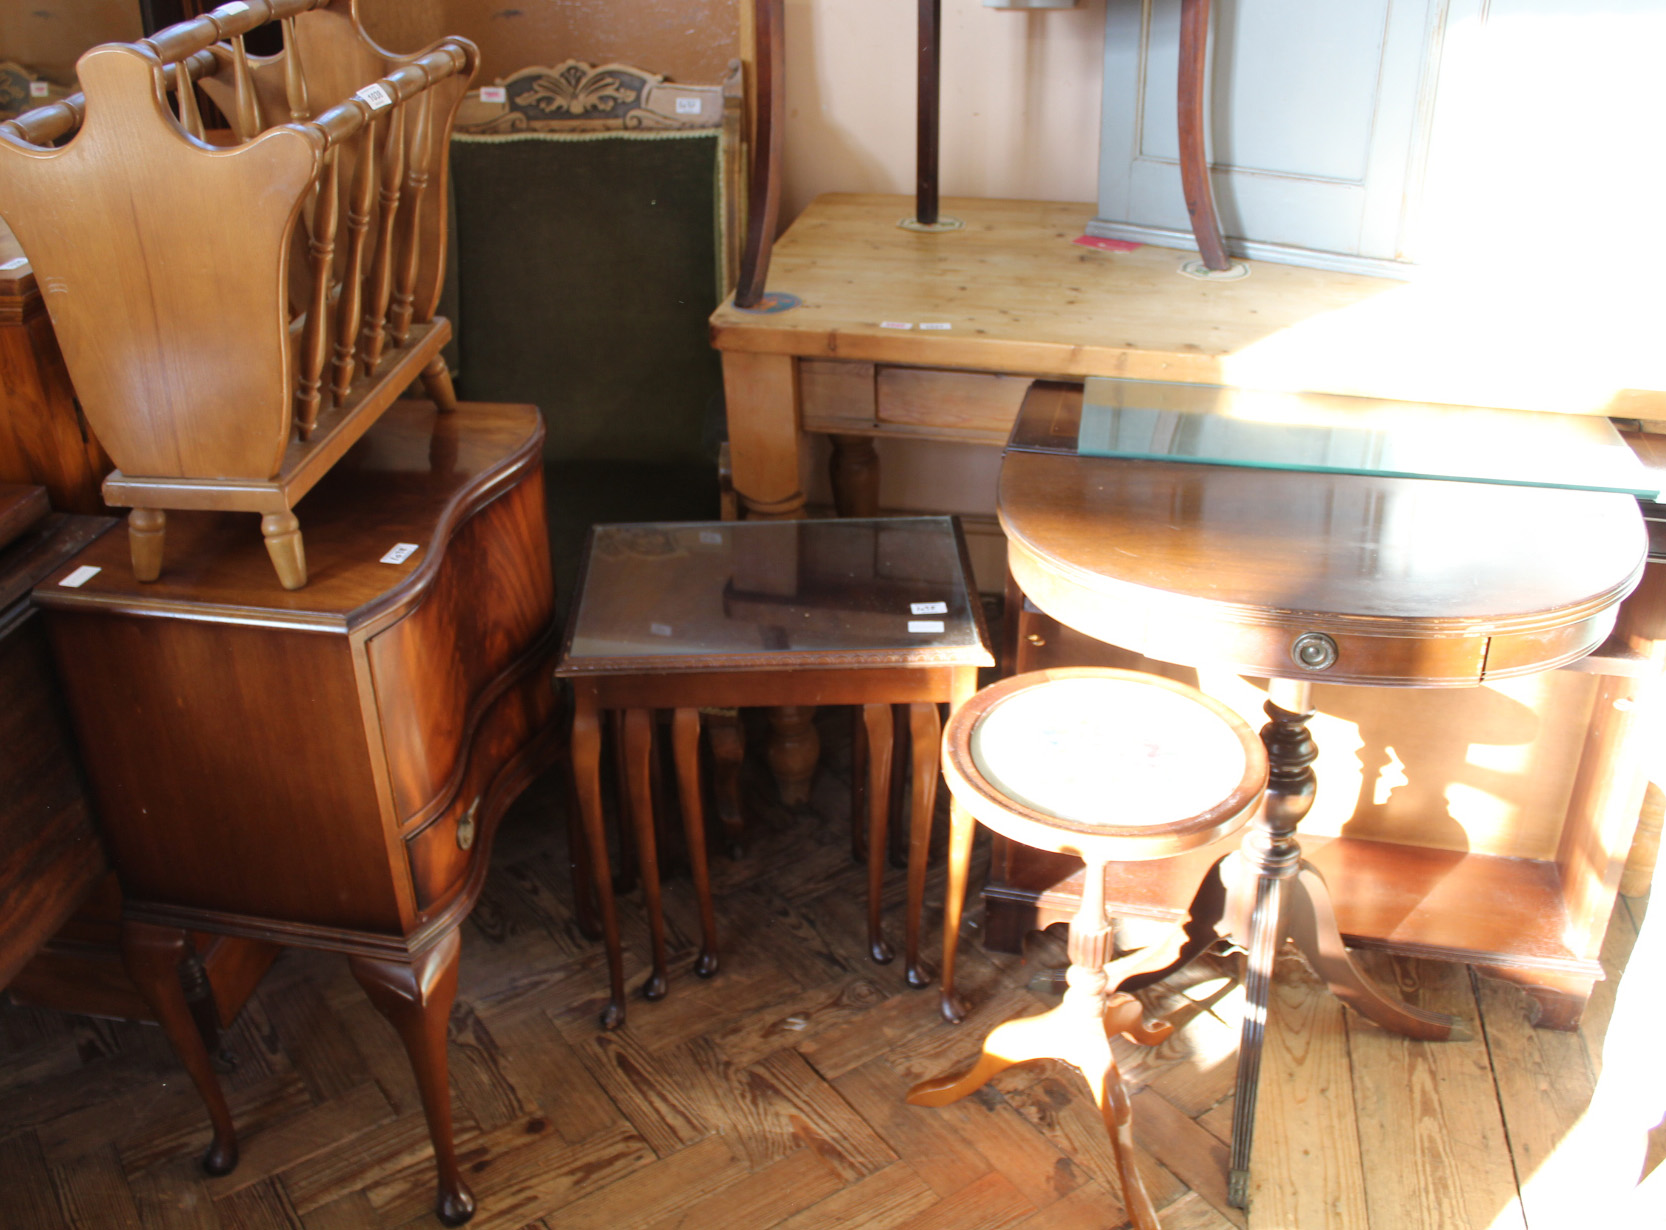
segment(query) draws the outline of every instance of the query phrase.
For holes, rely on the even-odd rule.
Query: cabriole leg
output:
[[[929,985],[932,974],[920,961],[920,937],[929,846],[939,773],[939,748],[941,740],[941,723],[937,705],[932,702],[917,702],[910,705],[912,789],[905,931],[906,982],[916,989]]]
[[[209,1175],[226,1175],[234,1169],[238,1160],[238,1147],[231,1115],[205,1045],[187,1001],[180,978],[181,965],[186,956],[188,939],[184,930],[124,919],[121,928],[121,945],[125,969],[157,1017],[175,1051],[203,1098],[213,1127],[213,1139],[201,1162]]]
[[[668,991],[668,971],[651,776],[651,761],[653,749],[653,710],[637,708],[625,711],[624,740],[628,801],[632,829],[636,836],[637,859],[650,931],[652,970],[642,989],[643,997],[651,1001],[663,998]]]
[[[718,960],[715,918],[709,872],[703,804],[699,771],[700,710],[692,708],[680,708],[675,711],[673,721],[673,741],[684,830],[701,919],[702,947],[695,966],[696,975],[710,977],[718,971]]]
[[[957,1024],[964,1019],[965,1009],[955,992],[955,968],[971,851],[975,830],[975,821],[956,799],[950,798],[950,830],[943,930],[943,960],[941,976],[940,1011],[945,1020]]]
[[[889,704],[864,704],[862,714],[868,747],[867,824],[868,907],[868,936],[871,957],[877,964],[889,963],[895,955],[883,937],[882,918],[883,878],[886,853],[893,739],[892,711]]]
[[[475,1211],[474,1197],[462,1179],[455,1152],[448,1073],[447,1024],[455,997],[460,946],[459,934],[454,928],[422,954],[403,960],[356,955],[349,958],[350,969],[375,1006],[397,1029],[409,1057],[425,1111],[438,1174],[436,1213],[444,1224],[457,1227],[470,1219]]]
[[[599,1018],[602,1029],[618,1029],[625,1021],[625,999],[621,944],[610,861],[603,827],[600,770],[602,734],[593,682],[580,681],[575,684],[575,704],[571,737],[571,762],[586,853],[590,861],[591,883],[599,908],[609,975],[609,1002]]]

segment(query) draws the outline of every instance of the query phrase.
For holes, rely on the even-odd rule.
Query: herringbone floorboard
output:
[[[674,980],[663,1003],[633,1001],[624,1031],[598,1033],[606,967],[572,922],[560,780],[552,774],[519,803],[500,831],[485,892],[464,933],[461,988],[450,1031],[456,1134],[482,1227],[950,1230],[1109,1230],[1125,1221],[1105,1132],[1079,1078],[1053,1063],[1014,1068],[964,1103],[932,1111],[903,1104],[908,1084],[970,1060],[988,1027],[1057,1001],[1029,984],[1043,962],[982,953],[972,907],[959,977],[973,1012],[958,1029],[937,1018],[935,993],[906,990],[900,968],[869,963],[863,941],[863,871],[850,861],[843,724],[824,714],[825,764],[810,811],[786,812],[749,765],[750,837],[742,858],[713,858],[724,947],[721,973],[705,982],[691,974],[697,918],[685,876],[666,883]],[[1476,1039],[1443,1047],[1405,1042],[1347,1016],[1293,956],[1280,969],[1263,1078],[1251,1216],[1226,1205],[1225,1174],[1239,1001],[1230,963],[1192,970],[1183,982],[1154,989],[1153,1007],[1182,1012],[1187,1024],[1156,1052],[1125,1048],[1144,1176],[1168,1230],[1531,1226],[1543,1230],[1528,1180],[1589,1100],[1613,986],[1599,995],[1582,1034],[1530,1030],[1522,995],[1451,965],[1369,958],[1374,973],[1417,1000],[1467,1017]],[[372,1010],[338,957],[290,951],[275,966],[226,1039],[238,1066],[225,1080],[244,1148],[235,1174],[207,1180],[195,1164],[208,1136],[202,1108],[155,1027],[0,1007],[0,1226],[15,1227],[359,1228],[432,1225],[432,1161],[413,1082],[391,1028]],[[637,897],[621,900],[628,968],[638,980],[646,965],[646,933]],[[1642,903],[1621,904],[1609,937],[1616,970],[1624,964]],[[900,940],[902,874],[887,880],[888,925]],[[939,917],[942,872],[933,869],[927,919]]]

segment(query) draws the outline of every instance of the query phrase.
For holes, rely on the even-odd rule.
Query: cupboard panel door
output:
[[[1371,272],[1373,263],[1403,261],[1408,214],[1427,138],[1427,118],[1446,5],[1436,0],[1358,0],[1345,6],[1319,0],[1219,0],[1213,5],[1207,115],[1216,202],[1225,231],[1239,254]],[[1176,103],[1180,0],[1111,3],[1107,15],[1099,210],[1093,231],[1183,247],[1193,245],[1179,177]]]

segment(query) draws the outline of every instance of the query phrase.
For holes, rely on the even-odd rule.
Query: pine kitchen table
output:
[[[1078,244],[1095,209],[1089,204],[944,198],[940,212],[963,222],[961,229],[925,234],[898,226],[914,212],[912,196],[828,194],[814,200],[774,245],[762,310],[743,311],[726,302],[711,316],[711,342],[722,353],[733,484],[745,517],[803,516],[800,446],[804,432],[830,435],[835,502],[841,515],[871,516],[877,513],[878,469],[874,438],[913,437],[1002,446],[1031,379],[1112,376],[1511,409],[1590,413],[1666,421],[1666,353],[1658,344],[1664,310],[1658,296],[1581,268],[1577,252],[1546,257],[1472,279],[1453,274],[1407,282],[1255,261],[1238,280],[1197,280],[1178,271],[1196,253],[1100,240]]]

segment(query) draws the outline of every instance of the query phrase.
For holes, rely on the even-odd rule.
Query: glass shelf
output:
[[[1080,416],[1073,434],[1066,423],[1019,423],[1011,446],[1029,451],[1061,451],[1096,456],[1282,470],[1457,481],[1625,493],[1651,502],[1660,495],[1660,481],[1639,460],[1605,417],[1419,404],[1330,395],[1279,393],[1215,386],[1102,378],[1085,380]]]

